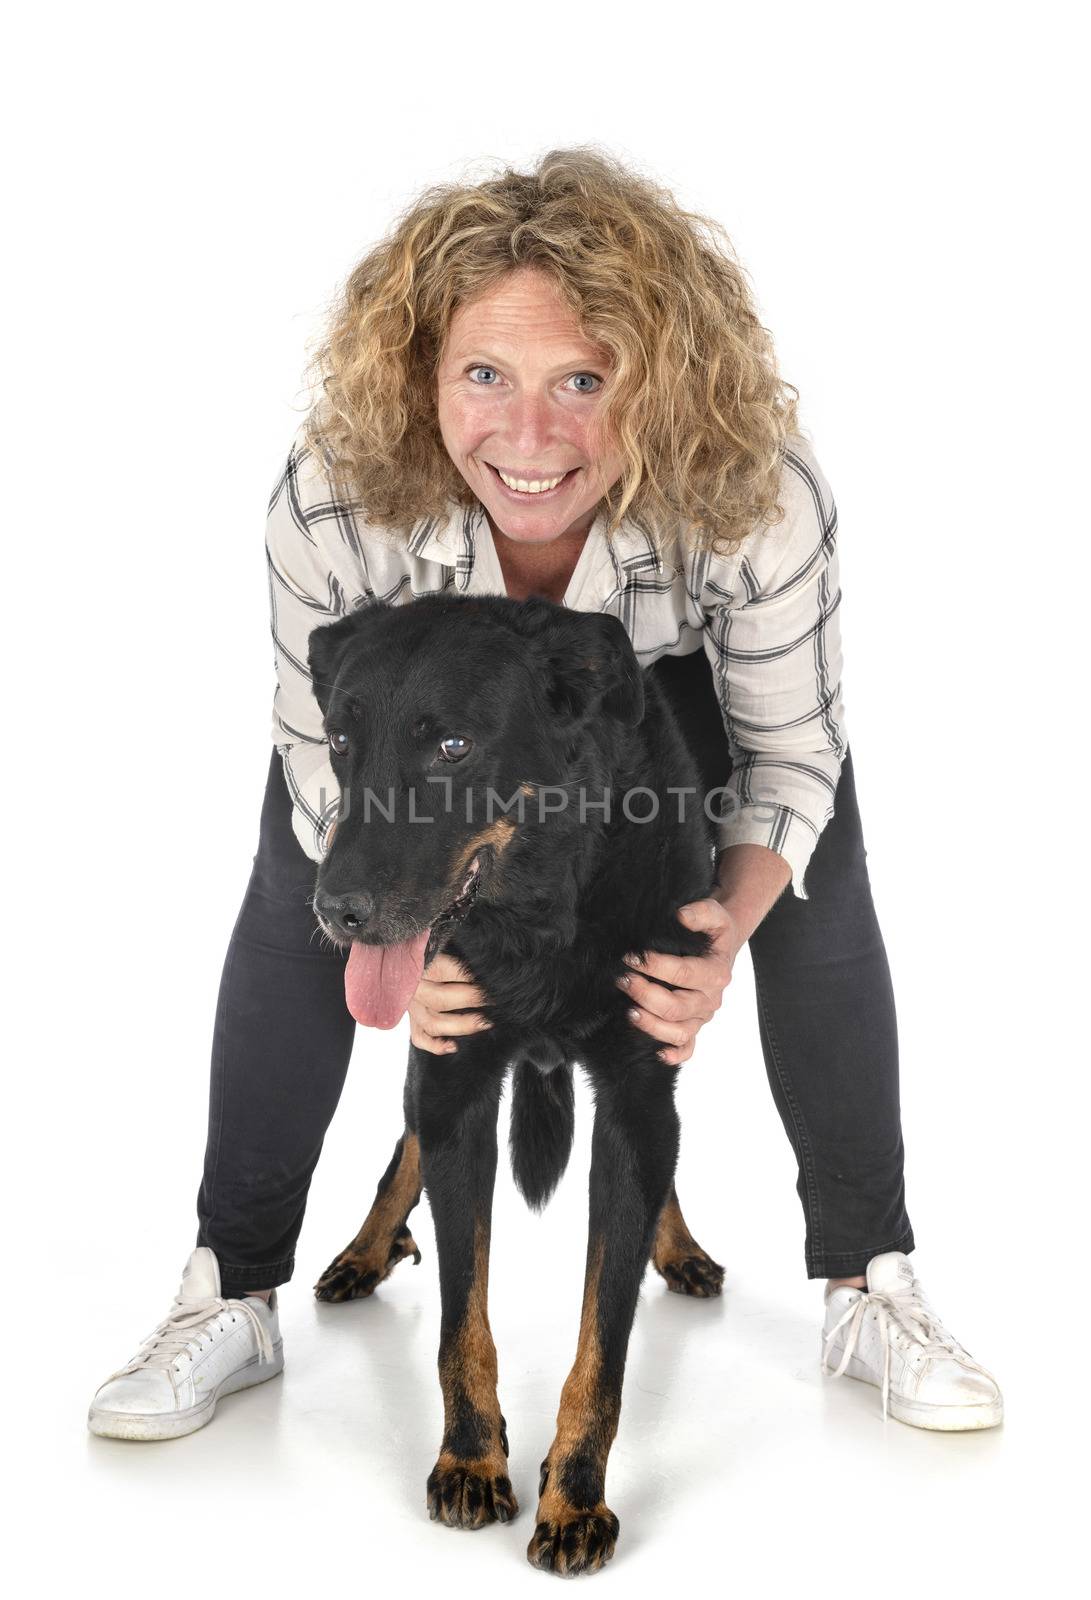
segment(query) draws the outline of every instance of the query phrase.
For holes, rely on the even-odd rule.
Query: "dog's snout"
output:
[[[333,894],[320,890],[315,895],[314,907],[327,923],[346,935],[356,934],[367,925],[373,915],[374,907],[373,897],[363,890],[351,893]]]

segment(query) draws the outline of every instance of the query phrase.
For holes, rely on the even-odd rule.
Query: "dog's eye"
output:
[[[447,761],[457,762],[464,758],[472,747],[472,741],[462,736],[448,736],[440,742],[439,750],[442,758]]]
[[[349,743],[348,736],[339,730],[328,730],[328,742],[333,754],[345,754]]]

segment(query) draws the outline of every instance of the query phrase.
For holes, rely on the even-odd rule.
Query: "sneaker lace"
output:
[[[822,1371],[835,1377],[843,1375],[854,1352],[869,1308],[876,1310],[879,1336],[884,1352],[882,1389],[882,1419],[888,1416],[891,1357],[894,1330],[899,1329],[920,1347],[922,1356],[941,1359],[956,1359],[995,1382],[991,1374],[965,1350],[943,1325],[928,1304],[916,1279],[905,1288],[860,1293],[825,1337],[821,1363]],[[830,1347],[836,1336],[847,1323],[848,1329],[843,1353],[836,1369],[831,1369],[829,1362]]]
[[[176,1296],[170,1313],[143,1339],[136,1355],[112,1376],[116,1377],[149,1368],[171,1369],[181,1356],[192,1358],[190,1346],[199,1343],[205,1324],[222,1314],[230,1314],[233,1320],[240,1315],[250,1323],[256,1337],[259,1365],[273,1360],[272,1341],[267,1327],[260,1315],[247,1300],[216,1297],[197,1300]]]

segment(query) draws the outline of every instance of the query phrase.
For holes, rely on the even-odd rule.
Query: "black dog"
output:
[[[516,1183],[532,1207],[544,1206],[566,1167],[573,1136],[572,1066],[585,1068],[595,1095],[586,1275],[577,1356],[561,1397],[557,1433],[542,1466],[530,1562],[564,1574],[595,1570],[613,1555],[619,1522],[603,1501],[607,1456],[618,1426],[624,1359],[648,1254],[673,1290],[699,1296],[719,1294],[723,1273],[686,1229],[672,1182],[680,1141],[672,1069],[657,1058],[658,1042],[628,1021],[629,999],[616,984],[626,951],[704,954],[709,936],[681,925],[675,911],[712,889],[714,837],[695,760],[652,673],[642,674],[622,624],[610,616],[571,611],[546,601],[432,595],[399,607],[375,603],[310,635],[309,663],[342,793],[335,840],[318,873],[314,905],[325,931],[349,948],[345,998],[359,1022],[390,1028],[403,1016],[427,962],[442,948],[460,958],[488,998],[492,1028],[458,1038],[457,1051],[440,1057],[411,1046],[404,1100],[405,1128],[363,1229],[315,1286],[321,1300],[368,1294],[406,1255],[421,1259],[406,1222],[424,1183],[436,1227],[442,1299],[440,1367],[446,1421],[440,1455],[426,1487],[431,1515],[455,1527],[477,1527],[515,1515],[486,1293],[499,1098],[506,1072],[514,1069],[510,1154]]]

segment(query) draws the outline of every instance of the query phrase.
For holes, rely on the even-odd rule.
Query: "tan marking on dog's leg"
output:
[[[658,1264],[661,1258],[677,1256],[699,1248],[685,1222],[675,1191],[673,1187],[660,1215],[653,1250],[653,1260]]]
[[[494,1520],[509,1521],[519,1509],[508,1475],[506,1428],[497,1393],[498,1367],[496,1350],[488,1317],[489,1234],[486,1226],[479,1218],[474,1229],[474,1267],[464,1315],[453,1339],[440,1358],[439,1372],[444,1404],[444,1441],[429,1481],[429,1503],[434,1518],[456,1526],[475,1528]],[[461,1452],[451,1445],[474,1438],[478,1448]]]
[[[420,1145],[417,1134],[406,1130],[398,1143],[391,1167],[380,1182],[371,1210],[353,1241],[332,1262],[314,1288],[320,1297],[333,1300],[366,1297],[385,1279],[400,1261],[410,1256],[419,1264],[421,1253],[407,1226],[407,1218],[421,1197]]]
[[[498,1362],[487,1311],[489,1243],[487,1231],[479,1219],[475,1227],[474,1272],[463,1319],[450,1349],[441,1360],[440,1375],[445,1411],[445,1438],[450,1436],[462,1418],[466,1405],[483,1420],[499,1441],[501,1429],[501,1414],[497,1394]],[[491,1453],[481,1459],[496,1460]]]
[[[576,1455],[592,1455],[605,1474],[606,1459],[618,1427],[619,1407],[603,1394],[601,1380],[602,1360],[598,1325],[599,1291],[605,1242],[600,1239],[586,1280],[575,1361],[563,1387],[558,1412],[555,1437],[547,1455],[548,1474],[538,1509],[538,1520],[565,1520],[574,1510],[561,1485],[563,1466]],[[605,1515],[609,1512],[602,1501],[593,1509]]]
[[[609,1451],[617,1431],[620,1410],[617,1398],[604,1392],[599,1327],[599,1292],[605,1243],[601,1238],[591,1257],[586,1280],[576,1358],[562,1390],[556,1434],[542,1467],[535,1530],[526,1554],[532,1565],[567,1575],[598,1570],[613,1554],[619,1529],[618,1519],[606,1504],[602,1494]],[[584,1490],[578,1504],[571,1497],[576,1483]],[[587,1495],[587,1485],[593,1482],[599,1487],[593,1498]]]
[[[673,1183],[659,1219],[651,1257],[654,1266],[673,1291],[699,1298],[715,1297],[721,1292],[724,1274],[724,1268],[712,1259],[695,1240],[687,1226],[679,1204]]]

